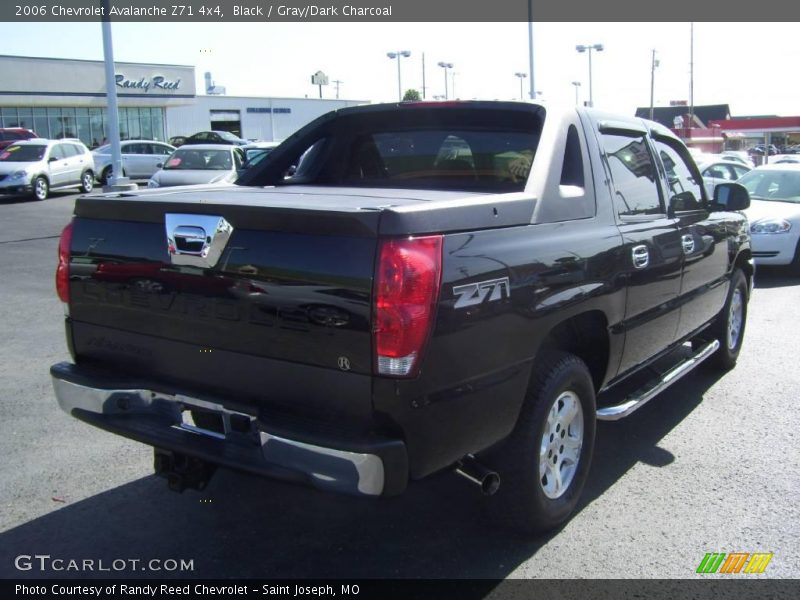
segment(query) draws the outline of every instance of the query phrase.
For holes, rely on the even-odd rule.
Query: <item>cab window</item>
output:
[[[619,216],[659,215],[666,212],[662,205],[656,179],[654,163],[643,134],[602,133],[602,140],[606,162],[610,171],[614,189],[615,208]]]
[[[688,152],[681,153],[677,142],[664,139],[655,139],[655,146],[664,167],[667,183],[668,204],[676,211],[696,210],[701,208],[703,199],[702,184],[694,174],[695,169],[692,168]]]

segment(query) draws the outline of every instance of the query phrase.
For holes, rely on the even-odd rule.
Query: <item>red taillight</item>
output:
[[[69,303],[69,268],[70,250],[73,226],[71,221],[63,230],[60,238],[58,252],[58,264],[56,274],[56,288],[59,299],[65,303]]]
[[[377,374],[406,377],[415,375],[419,366],[420,358],[432,327],[435,308],[438,300],[441,273],[442,235],[383,241],[380,247],[375,289],[374,341]]]

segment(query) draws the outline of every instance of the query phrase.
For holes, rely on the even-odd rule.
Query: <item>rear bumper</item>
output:
[[[371,437],[356,439],[328,434],[324,435],[288,428],[284,425],[272,427],[257,415],[228,409],[222,403],[175,393],[163,393],[132,382],[67,363],[59,363],[50,368],[56,397],[62,409],[74,417],[105,430],[155,447],[196,457],[208,462],[281,480],[308,484],[320,489],[365,496],[396,495],[405,489],[408,479],[408,462],[405,444],[401,440]],[[201,429],[187,422],[187,413],[193,409],[218,414],[224,424],[225,433]]]

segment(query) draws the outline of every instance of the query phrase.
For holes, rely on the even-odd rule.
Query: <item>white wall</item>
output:
[[[4,94],[0,100],[4,106],[106,106],[106,94],[104,62],[96,61],[9,56],[3,55],[0,59],[0,83]],[[181,104],[194,101],[195,89],[194,67],[177,65],[155,65],[115,62],[115,72],[130,81],[142,80],[149,85],[148,89],[116,87],[120,106],[159,106]],[[170,82],[179,82],[177,89],[156,88],[152,84],[154,77],[163,77]],[[12,94],[18,91],[19,95]]]
[[[188,135],[211,129],[211,110],[240,111],[242,138],[270,141],[281,141],[312,120],[332,110],[369,103],[368,101],[356,100],[315,99],[295,98],[260,98],[225,96],[197,96],[195,104],[177,107],[168,107],[166,111],[167,136]],[[290,109],[290,113],[274,112],[247,112],[247,108],[266,109]]]

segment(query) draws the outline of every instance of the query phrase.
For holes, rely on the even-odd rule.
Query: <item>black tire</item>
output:
[[[793,259],[789,266],[789,270],[792,275],[800,276],[800,239],[797,245]]]
[[[747,280],[742,270],[737,268],[732,274],[731,283],[724,307],[712,326],[710,330],[714,338],[720,342],[720,348],[708,361],[712,367],[725,371],[732,369],[736,364],[742,346],[747,318],[748,288]],[[738,326],[734,326],[733,321],[739,313]]]
[[[81,176],[81,180],[80,189],[83,193],[90,193],[94,187],[94,173],[90,170],[86,170]]]
[[[43,176],[39,176],[34,179],[32,186],[33,190],[32,193],[34,199],[38,201],[44,200],[48,197],[49,193],[49,183],[47,179]]]
[[[101,183],[104,185],[110,185],[110,180],[112,176],[113,170],[112,166],[108,165],[102,172],[101,177]],[[123,168],[122,176],[125,177],[125,172]]]
[[[485,463],[500,474],[500,487],[495,495],[487,498],[490,515],[499,525],[530,534],[539,534],[557,527],[568,519],[575,510],[590,469],[596,428],[595,390],[589,370],[581,359],[569,353],[551,351],[537,360],[525,402],[514,430],[509,437],[485,454]],[[577,412],[566,428],[560,428],[560,418],[548,423],[553,407],[563,406],[565,415],[569,406],[580,406],[581,427],[577,426]],[[578,460],[572,461],[563,444],[554,448],[558,440],[574,434],[573,445],[580,436],[580,446],[573,454]],[[556,465],[559,476],[568,478],[560,492],[550,466],[550,460]]]

